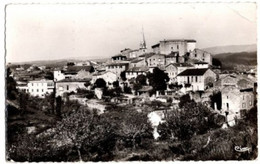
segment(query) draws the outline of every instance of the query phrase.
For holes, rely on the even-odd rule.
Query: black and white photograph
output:
[[[4,76],[2,81],[3,95],[3,128],[5,147],[4,157],[6,162],[116,162],[207,161],[256,161],[258,157],[258,117],[257,107],[258,103],[257,38],[257,19],[258,5],[257,1],[235,2],[203,2],[149,1],[113,1],[44,3],[43,1],[39,3],[6,3],[4,7],[4,42],[2,60]]]

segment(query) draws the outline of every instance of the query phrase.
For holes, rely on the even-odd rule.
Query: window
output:
[[[195,82],[198,82],[198,77],[196,75],[195,80]]]
[[[195,52],[194,56],[197,57],[197,54]]]
[[[173,47],[170,48],[173,49]]]
[[[228,100],[228,95],[227,98]]]
[[[33,82],[32,85],[33,87]]]
[[[38,88],[36,91],[37,92],[39,92]]]
[[[69,85],[67,85],[67,90],[69,90]]]
[[[42,89],[42,92],[44,92],[44,89]]]
[[[177,49],[179,49],[179,45],[177,45]]]
[[[244,99],[244,94],[243,96],[243,101]]]
[[[205,54],[203,52],[203,57],[205,57]]]
[[[35,90],[32,89],[31,91],[33,92]]]

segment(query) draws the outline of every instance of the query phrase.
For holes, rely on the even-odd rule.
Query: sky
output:
[[[230,45],[257,44],[256,38],[257,34],[256,7],[255,3],[190,3],[182,4],[174,3],[172,4],[72,4],[49,4],[17,5],[19,4],[8,5],[6,9],[6,62],[19,62],[39,60],[49,60],[78,57],[95,58],[107,58],[117,54],[124,48],[137,49],[142,39],[142,26],[148,48],[162,40],[167,39],[193,39],[197,40],[197,48],[204,48],[217,46]]]

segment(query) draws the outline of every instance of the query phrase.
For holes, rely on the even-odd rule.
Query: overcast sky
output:
[[[138,48],[142,38],[142,25],[143,27],[148,48],[164,39],[193,39],[197,40],[197,47],[202,48],[225,45],[256,44],[256,8],[255,4],[236,3],[222,4],[215,3],[211,4],[204,3],[198,4],[190,3],[188,4],[136,4],[126,5],[127,4],[82,5],[9,5],[6,10],[7,17],[6,28],[7,62],[19,62],[23,61],[57,59],[73,57],[77,57],[106,58],[119,53],[121,49],[128,48],[134,49]]]

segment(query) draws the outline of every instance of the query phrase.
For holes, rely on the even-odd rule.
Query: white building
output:
[[[188,69],[178,74],[177,79],[178,84],[184,85],[183,86],[183,92],[190,91],[203,91],[208,87],[209,83],[214,84],[214,81],[215,83],[217,77],[215,73],[212,70],[208,69]]]
[[[105,71],[107,72],[98,73],[93,75],[92,78],[91,83],[94,84],[97,79],[101,78],[105,80],[108,86],[112,86],[113,84],[113,82],[117,81],[119,78],[116,73],[111,72],[109,71]]]
[[[44,99],[45,95],[52,93],[54,89],[54,82],[52,80],[48,80],[42,79],[44,80],[30,81],[28,82],[27,86],[19,87],[19,89],[21,89],[25,91],[31,95],[33,96],[37,96]]]
[[[149,71],[149,68],[147,67],[135,67],[128,69],[126,72],[126,79],[137,78],[137,76],[142,74],[145,75],[147,74],[145,73]]]

